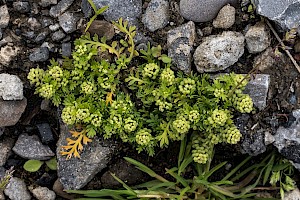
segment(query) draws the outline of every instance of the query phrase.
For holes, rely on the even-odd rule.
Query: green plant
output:
[[[12,166],[10,169],[6,171],[4,176],[0,179],[0,192],[5,189],[7,185],[10,181],[10,180],[13,176],[14,171]]]
[[[99,9],[97,9],[97,8],[93,1],[92,0],[88,0],[89,3],[94,11],[94,14],[87,24],[85,31],[86,33],[87,31],[93,22],[97,17],[99,15],[106,11],[108,8],[108,6],[105,6]]]
[[[57,170],[57,161],[55,157],[54,157],[49,160],[45,161],[35,160],[29,160],[24,163],[23,167],[26,171],[31,172],[35,172],[39,170],[44,163],[46,164],[49,169],[53,170]]]
[[[125,188],[114,190],[109,189],[95,190],[70,190],[66,192],[84,195],[86,198],[79,199],[92,199],[96,198],[107,199],[116,199],[120,200],[125,199],[168,199],[179,200],[188,199],[207,200],[256,199],[264,199],[256,197],[255,190],[262,190],[269,191],[277,190],[275,182],[270,188],[268,182],[274,180],[272,173],[277,172],[282,175],[288,170],[292,170],[292,165],[283,161],[283,159],[274,152],[267,155],[262,161],[253,163],[253,157],[249,156],[222,177],[215,176],[215,172],[223,168],[227,162],[222,162],[212,167],[210,162],[203,164],[194,163],[191,153],[192,144],[186,144],[186,139],[181,142],[180,152],[178,158],[178,166],[170,169],[166,169],[166,174],[173,178],[166,178],[156,173],[151,169],[140,162],[125,156],[125,160],[132,164],[140,170],[146,173],[154,179],[148,182],[135,186],[131,187],[111,173],[111,175]],[[288,178],[289,186],[289,190],[295,187],[295,183]],[[211,177],[218,178],[218,180],[212,181]],[[287,191],[286,187],[282,188]],[[275,198],[267,198],[270,200]]]

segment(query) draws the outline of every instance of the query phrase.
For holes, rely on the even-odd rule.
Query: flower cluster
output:
[[[149,63],[148,65],[147,63],[143,70],[143,75],[144,77],[148,77],[152,79],[155,79],[159,72],[160,68],[157,64],[153,63]]]
[[[183,79],[180,83],[179,87],[179,91],[184,94],[193,94],[193,92],[194,92],[196,88],[196,84],[195,80],[194,80],[190,78],[187,78]]]

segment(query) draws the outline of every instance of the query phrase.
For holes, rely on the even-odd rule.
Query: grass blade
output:
[[[181,141],[180,147],[180,151],[178,156],[178,168],[180,168],[179,166],[180,166],[182,161],[184,158],[186,147],[186,142],[187,138],[186,140],[187,137],[183,137],[185,138]]]
[[[204,179],[206,180],[216,171],[223,167],[227,162],[225,161],[221,163],[216,166],[210,170],[204,175]]]
[[[234,174],[244,165],[253,157],[251,156],[248,157],[244,160],[237,166],[226,175],[222,180],[222,181],[227,180]]]
[[[112,177],[113,175],[113,178],[119,182],[120,183],[121,183],[124,188],[128,190],[131,194],[131,195],[136,196],[136,194],[133,189],[132,189],[124,182],[115,175],[116,174],[111,173],[110,173]]]
[[[267,167],[264,174],[263,180],[263,184],[264,186],[267,182],[271,173],[274,163],[275,157],[274,152],[273,154],[267,165]]]

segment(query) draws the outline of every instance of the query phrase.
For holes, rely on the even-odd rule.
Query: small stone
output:
[[[100,38],[104,36],[105,36],[107,40],[111,40],[114,36],[115,33],[114,28],[112,24],[106,21],[102,20],[94,20],[88,30],[89,33],[93,36],[95,34],[97,34],[99,37]]]
[[[56,5],[57,4],[57,0],[41,0],[39,4],[43,7],[47,7],[51,5]]]
[[[41,110],[46,111],[50,111],[51,109],[50,104],[50,100],[46,99],[43,99],[41,103],[41,107],[40,105]]]
[[[71,43],[62,43],[62,56],[70,57],[72,53],[72,47]]]
[[[202,43],[198,46],[194,54],[194,62],[197,68],[198,72],[202,73],[205,72],[215,72],[226,69],[238,61],[239,58],[243,55],[244,51],[244,36],[238,32],[227,31],[219,35],[212,35],[204,38]]]
[[[13,6],[14,10],[18,11],[16,12],[25,13],[30,12],[30,7],[29,2],[24,2],[20,1],[20,3],[18,0],[17,2],[13,2]]]
[[[227,29],[234,25],[235,21],[235,8],[232,6],[228,4],[222,8],[219,12],[216,18],[214,19],[213,24],[214,27],[217,28]]]
[[[40,48],[39,48],[32,52],[29,56],[29,60],[33,62],[40,62],[47,61],[49,57],[49,51],[47,47],[42,47]]]
[[[49,33],[49,31],[47,30],[45,31],[44,31],[38,34],[36,38],[35,37],[35,42],[39,44],[43,43]]]
[[[51,7],[50,12],[50,16],[55,18],[60,16],[62,14],[73,4],[74,0],[62,0],[56,5]]]
[[[284,197],[283,200],[300,200],[300,192],[298,188],[295,188],[294,190],[287,192],[284,193]]]
[[[249,94],[252,99],[254,106],[258,108],[259,110],[263,110],[266,106],[268,93],[270,82],[270,75],[264,74],[256,74],[249,82],[246,86],[244,93]]]
[[[52,187],[54,183],[57,178],[57,174],[56,171],[51,170],[47,172],[44,172],[42,175],[42,176],[39,177],[38,180],[35,181],[36,184],[43,187],[48,187],[48,188]]]
[[[48,17],[45,17],[41,19],[42,28],[45,28],[53,24],[54,24],[54,23],[53,19]]]
[[[275,138],[270,132],[266,131],[265,134],[264,142],[266,146],[267,145],[272,144],[275,140]]]
[[[15,75],[12,75],[3,73],[1,74],[0,75],[0,97],[4,98],[2,99],[5,100],[22,100],[23,98],[23,84],[19,77]]]
[[[14,148],[13,146],[13,151],[18,155],[23,158],[27,159],[42,160],[47,160],[54,156],[56,156],[48,146],[42,144],[37,135],[34,135],[30,136],[26,133],[19,135],[17,142],[16,142]]]
[[[165,27],[168,23],[169,19],[169,2],[166,0],[151,0],[150,3],[149,3],[145,13],[143,16],[142,21],[149,31],[153,32],[159,29],[161,29]]]
[[[36,125],[39,131],[39,135],[41,140],[43,144],[48,144],[54,141],[54,138],[51,128],[48,123],[41,123]]]
[[[92,14],[92,9],[88,1],[89,0],[82,0],[81,3],[81,9],[84,14],[85,18],[89,18]]]
[[[36,18],[30,17],[27,22],[29,26],[29,27],[31,30],[35,30],[35,31],[40,28],[41,28],[41,24]]]
[[[6,101],[0,100],[0,127],[11,126],[15,125],[19,120],[27,105],[27,100],[26,98],[22,98],[24,99],[20,101]]]
[[[241,144],[242,150],[241,148],[241,152],[245,154],[245,153],[252,156],[256,156],[266,151],[266,146],[264,143],[264,130],[262,129],[259,130],[253,133],[248,133],[244,134],[243,132],[243,139]]]
[[[8,66],[13,59],[17,56],[21,49],[19,48],[21,47],[16,46],[12,46],[6,45],[6,46],[1,48],[0,51],[0,64],[5,65],[3,66]]]
[[[5,190],[4,191],[5,195],[6,195],[12,200],[31,200],[31,196],[28,190],[27,189],[25,182],[21,179],[16,177],[12,177],[9,182]]]
[[[43,187],[37,186],[39,187],[35,188],[32,190],[31,191],[34,197],[38,199],[39,200],[54,200],[56,199],[56,195],[51,189],[50,191],[47,187]]]
[[[63,30],[67,33],[71,33],[75,31],[76,31],[77,27],[77,24],[78,18],[75,16],[76,15],[70,12],[67,12],[63,14],[58,17],[59,23]]]
[[[28,39],[32,39],[36,37],[36,35],[34,31],[27,31],[29,32],[25,32],[21,35],[27,38]]]
[[[267,69],[269,69],[274,65],[275,61],[275,60],[272,55],[273,55],[274,50],[270,47],[263,52],[256,57],[255,57],[253,65],[253,68],[255,68],[262,72]]]
[[[271,40],[270,32],[269,30],[264,23],[259,22],[253,26],[251,26],[245,35],[246,42],[246,46],[250,54],[251,53],[257,53],[261,52],[270,46]]]
[[[7,6],[5,5],[1,6],[0,7],[0,28],[5,28],[7,27],[9,23],[10,17]]]
[[[173,64],[179,69],[188,74],[189,73],[191,72],[191,68],[192,56],[191,52],[193,48],[193,44],[196,36],[195,25],[192,21],[191,21],[187,23],[169,31],[168,30],[167,36],[168,56],[173,59],[172,60]]]
[[[198,1],[200,0],[181,0],[180,3],[180,13],[185,19],[190,20],[196,22],[207,22],[213,20],[217,15],[220,9],[227,4],[239,5],[238,4],[239,0],[204,0]]]
[[[69,130],[65,124],[61,124],[59,141],[57,142],[57,146],[58,176],[62,184],[64,189],[79,189],[83,187],[98,173],[105,168],[112,157],[113,153],[116,149],[116,144],[111,140],[106,140],[94,137],[92,142],[84,146],[84,151],[80,155],[80,159],[74,158],[67,160],[65,156],[63,156],[58,152],[61,152],[61,146],[66,145],[66,138],[71,137]]]
[[[12,138],[6,137],[2,140],[0,140],[0,166],[3,166],[6,162],[11,152],[11,150],[14,144],[14,140]]]
[[[57,23],[53,25],[48,26],[50,27],[48,28],[52,31],[57,31],[59,29],[60,25]]]
[[[70,194],[65,191],[64,187],[59,180],[60,179],[57,179],[54,184],[53,186],[53,190],[57,195],[66,199],[75,199],[75,194]]]
[[[57,42],[63,39],[66,35],[62,30],[59,30],[53,33],[51,38],[52,38],[53,41]]]

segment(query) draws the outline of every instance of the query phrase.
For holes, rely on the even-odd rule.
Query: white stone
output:
[[[0,97],[2,97],[4,101],[5,100],[22,100],[24,96],[23,95],[23,84],[19,77],[15,75],[12,75],[3,73],[1,74],[0,75]]]

